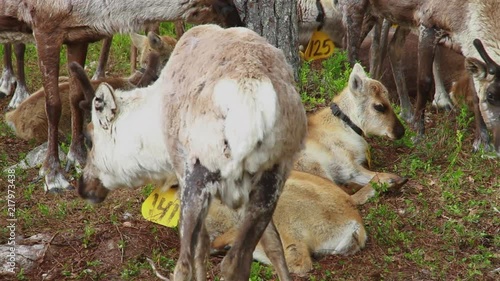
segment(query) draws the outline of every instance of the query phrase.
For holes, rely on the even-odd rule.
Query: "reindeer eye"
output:
[[[386,111],[386,107],[382,104],[376,104],[372,106],[374,107],[374,109],[379,112],[382,113],[384,113]]]

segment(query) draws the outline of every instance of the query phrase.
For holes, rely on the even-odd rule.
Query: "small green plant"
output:
[[[88,248],[89,247],[92,240],[93,235],[96,233],[96,229],[94,227],[89,221],[85,220],[84,223],[84,232],[82,240],[83,246],[84,248]]]

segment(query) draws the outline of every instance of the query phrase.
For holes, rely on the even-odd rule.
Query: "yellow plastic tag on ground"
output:
[[[144,201],[142,205],[141,212],[144,218],[150,221],[169,227],[176,227],[178,224],[180,216],[180,202],[176,194],[177,189],[173,188],[169,188],[166,192],[161,192],[159,187],[152,192],[148,198]]]
[[[315,60],[328,57],[332,55],[334,51],[335,47],[333,41],[329,38],[327,34],[321,31],[315,31],[312,36],[308,44],[303,56],[305,60]]]

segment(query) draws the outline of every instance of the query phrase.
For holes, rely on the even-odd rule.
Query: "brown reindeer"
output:
[[[149,85],[157,77],[169,58],[177,41],[169,36],[159,36],[153,33],[149,33],[148,36],[132,33],[130,36],[133,44],[139,51],[141,59],[140,64],[142,72],[138,71],[134,71],[130,77],[112,77],[102,78],[89,82],[95,89],[100,83],[105,82],[110,84],[115,88],[124,90],[131,89],[137,86],[143,87]],[[17,108],[6,113],[5,118],[6,123],[12,128],[17,137],[26,140],[35,139],[37,143],[42,143],[47,141],[47,133],[48,125],[47,116],[45,112],[45,92],[42,87],[20,104]],[[62,103],[61,120],[59,124],[59,131],[61,135],[66,136],[71,133],[70,92],[70,86],[68,81],[59,83],[59,91]],[[152,75],[148,80],[142,79],[145,73],[147,68],[152,68]],[[150,57],[152,53],[156,54],[157,59],[153,60]]]
[[[385,136],[391,139],[399,139],[404,136],[405,129],[394,112],[389,101],[387,90],[379,81],[368,78],[360,64],[355,64],[352,73],[350,74],[348,86],[338,95],[334,97],[331,105],[308,116],[308,132],[305,149],[299,152],[299,156],[294,165],[294,169],[320,176],[344,187],[351,186],[362,187],[362,193],[367,194],[366,199],[375,195],[375,191],[370,183],[387,184],[387,187],[397,189],[407,182],[407,179],[394,174],[375,172],[365,166],[369,160],[366,155],[369,147],[364,137],[371,135]]]
[[[382,17],[399,26],[396,32],[392,45],[396,66],[400,65],[399,61],[403,53],[402,45],[409,30],[419,28],[418,71],[418,88],[416,105],[412,122],[420,138],[424,133],[425,127],[423,118],[433,80],[433,63],[437,44],[442,44],[470,58],[480,58],[479,53],[473,44],[474,38],[482,41],[488,51],[493,57],[493,61],[500,61],[500,49],[497,43],[500,39],[497,31],[500,24],[500,3],[496,0],[452,0],[448,1],[430,0],[357,0],[352,3],[356,6],[349,11],[356,14],[348,28],[355,30],[362,25],[359,14],[369,13],[378,17]],[[478,96],[481,114],[476,114],[476,118],[489,118],[483,121],[493,131],[497,131],[500,122],[495,114],[500,98],[500,88],[490,93],[483,92],[490,87],[478,88],[481,76],[473,76],[475,87]],[[476,143],[489,147],[489,138],[483,127],[476,129]],[[487,61],[489,72],[480,73],[493,75],[494,79],[488,78],[486,84],[493,85],[500,79],[500,75],[496,75],[495,67],[489,67],[491,63]],[[411,105],[406,93],[402,90],[400,100],[404,106],[403,110],[410,112]],[[486,69],[486,65],[481,61],[482,68]],[[399,69],[394,73],[402,73]],[[475,145],[475,150],[480,145]]]
[[[363,224],[362,217],[355,206],[367,200],[363,195],[357,194],[350,196],[339,187],[327,179],[307,173],[296,171],[292,171],[286,182],[273,216],[273,220],[281,239],[287,264],[291,273],[304,275],[313,269],[313,257],[328,255],[351,255],[364,248],[367,238],[367,234]],[[218,199],[211,204],[206,220],[207,230],[211,239],[214,250],[221,251],[234,244],[237,234],[237,226],[241,223],[242,214],[223,205]],[[271,263],[266,253],[273,249],[271,245],[260,242],[253,253],[254,259],[267,264]]]
[[[5,0],[0,3],[0,32],[17,31],[22,30],[27,27],[32,29],[38,53],[43,85],[46,92],[46,110],[49,122],[48,137],[48,149],[46,159],[40,171],[45,177],[45,190],[56,191],[71,187],[62,172],[57,154],[58,140],[58,128],[61,112],[61,101],[58,88],[59,58],[62,43],[67,45],[68,62],[75,62],[84,65],[88,44],[112,35],[118,32],[128,32],[142,29],[146,23],[184,19],[189,22],[197,23],[204,22],[218,22],[229,26],[234,25],[242,25],[238,15],[234,10],[234,6],[231,0],[197,0],[189,1],[167,0],[137,1],[133,0],[111,1],[88,0],[84,1],[47,1],[25,0],[20,4],[18,0]],[[82,94],[76,89],[70,99],[72,120],[72,140],[68,157],[68,162],[78,166],[84,164],[86,159],[86,149],[84,145],[83,128],[83,115],[78,106],[79,102],[82,98]],[[75,81],[71,81],[69,85],[75,85]]]

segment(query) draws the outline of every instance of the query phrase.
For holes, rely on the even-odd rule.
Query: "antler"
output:
[[[486,63],[488,69],[488,73],[492,74],[493,76],[494,74],[497,79],[500,79],[500,65],[499,65],[494,61],[491,58],[486,51],[480,39],[476,39],[472,42],[480,55]]]
[[[82,66],[76,62],[72,62],[69,64],[69,68],[72,74],[76,79],[80,83],[78,83],[84,94],[85,99],[79,103],[80,108],[84,110],[91,111],[91,103],[94,97],[95,91],[91,84],[90,80],[87,75]]]

